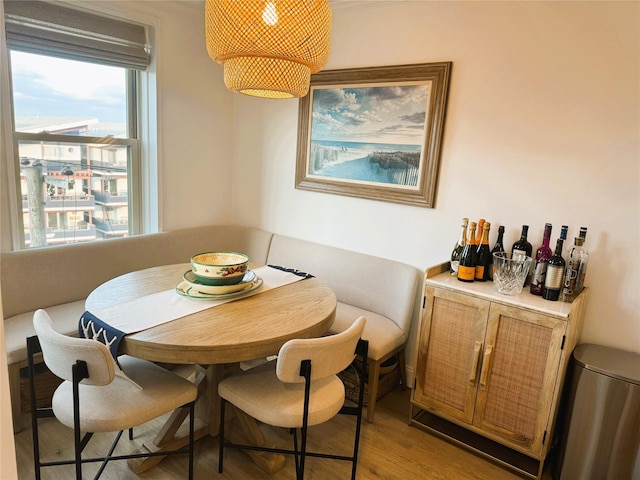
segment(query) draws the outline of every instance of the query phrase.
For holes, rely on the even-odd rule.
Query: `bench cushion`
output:
[[[5,336],[8,364],[24,361],[27,359],[26,338],[35,335],[35,331],[33,327],[33,316],[36,311],[30,311],[4,319]],[[57,331],[64,334],[77,336],[78,322],[80,317],[85,310],[85,301],[81,300],[60,305],[49,307],[46,310],[53,322],[54,328]]]
[[[385,316],[364,309],[340,302],[338,302],[336,309],[336,316],[333,324],[330,329],[330,333],[338,333],[347,329],[359,316],[363,316],[367,319],[362,338],[369,341],[368,357],[374,360],[380,360],[383,356],[404,344],[406,340],[407,336],[395,323]]]

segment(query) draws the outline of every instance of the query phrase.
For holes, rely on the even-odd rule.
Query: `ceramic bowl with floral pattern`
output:
[[[249,259],[247,255],[235,252],[204,252],[191,256],[192,271],[198,281],[205,285],[233,285],[241,282],[248,268]]]

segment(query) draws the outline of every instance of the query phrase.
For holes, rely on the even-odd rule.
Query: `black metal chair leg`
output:
[[[195,411],[195,402],[191,402],[190,404],[189,435],[189,480],[193,480],[194,460],[194,427],[195,421],[194,417]]]
[[[99,469],[94,478],[94,480],[98,480],[98,479],[104,470],[110,460],[121,437],[124,431],[119,431],[114,440],[111,447],[103,461]]]
[[[223,399],[221,399],[221,411],[220,420],[219,443],[219,461],[218,472],[221,473],[223,472],[223,465],[224,445],[225,439],[224,435],[225,427],[224,429],[225,423],[225,407],[226,401]]]

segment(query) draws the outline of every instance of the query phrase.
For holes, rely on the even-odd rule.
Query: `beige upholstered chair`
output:
[[[152,363],[131,357],[123,356],[118,359],[127,376],[115,373],[119,370],[107,346],[97,341],[66,336],[54,331],[50,318],[44,310],[37,310],[34,315],[33,324],[37,335],[27,339],[29,374],[31,397],[35,479],[40,480],[41,467],[75,464],[76,478],[82,479],[82,463],[102,461],[102,465],[94,478],[100,476],[108,461],[150,456],[154,453],[120,455],[116,456],[112,454],[123,431],[134,427],[180,407],[189,408],[190,420],[189,447],[161,454],[189,454],[189,478],[193,478],[193,443],[194,403],[198,391],[191,382]],[[75,459],[42,463],[39,452],[38,419],[53,416],[68,427],[74,429]],[[63,381],[54,393],[51,408],[37,408],[35,384],[34,355],[41,351],[47,368]],[[82,451],[93,435],[98,432],[119,432],[108,454],[100,458],[82,459]]]
[[[349,366],[357,354],[367,359],[368,342],[360,339],[366,321],[364,317],[360,317],[343,333],[319,338],[290,340],[282,346],[276,360],[225,379],[219,383],[218,390],[222,400],[219,457],[219,473],[223,470],[224,447],[270,451],[295,455],[296,478],[300,480],[304,478],[305,458],[309,456],[352,461],[352,479],[355,479],[362,413],[362,404],[366,374],[366,362],[362,362],[359,403],[354,407],[345,407],[345,387],[337,374]],[[246,446],[227,443],[224,434],[225,402],[230,403],[252,417],[265,424],[293,429],[294,450]],[[352,455],[340,456],[306,451],[307,427],[324,423],[340,413],[354,415],[356,419],[355,437]],[[300,446],[298,447],[297,429],[301,430]]]

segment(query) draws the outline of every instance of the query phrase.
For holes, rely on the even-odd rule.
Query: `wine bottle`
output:
[[[566,242],[567,238],[568,226],[566,225],[562,225],[561,228],[561,232],[559,238],[560,238],[564,241],[562,242]]]
[[[465,246],[461,255],[457,276],[458,280],[466,282],[473,282],[475,277],[476,251],[474,242],[476,226],[476,222],[470,222],[469,227],[469,232],[467,244]]]
[[[561,229],[560,238],[564,241],[562,242],[566,241],[567,237],[568,226],[566,225],[562,225]]]
[[[532,249],[532,245],[527,241],[528,231],[529,225],[523,225],[520,239],[512,245],[512,258],[528,256],[531,256]]]
[[[498,236],[493,248],[491,251],[490,260],[489,276],[489,280],[493,280],[494,269],[493,260],[493,254],[497,252],[505,252],[503,241],[503,237],[505,229],[502,225],[498,227]]]
[[[584,277],[586,274],[586,269],[588,258],[588,253],[584,245],[586,238],[586,227],[581,227],[579,236],[574,238],[574,244],[570,249],[567,257],[562,294],[562,300],[568,303],[572,303],[584,287]]]
[[[520,240],[516,241],[512,246],[512,258],[524,260],[525,256],[531,257],[532,251],[532,245],[527,240],[528,231],[529,225],[523,225]],[[527,275],[524,281],[523,286],[527,284],[529,280],[529,275]]]
[[[566,225],[562,225],[561,229],[560,238],[564,241],[566,241],[567,236],[568,226]]]
[[[480,245],[483,231],[483,227],[486,220],[482,218],[478,220],[476,228],[476,234],[474,242],[475,245],[478,246]]]
[[[463,218],[462,221],[460,237],[456,243],[451,254],[450,269],[450,275],[457,276],[460,257],[465,246],[467,242],[466,237],[466,232],[468,224],[468,218]]]
[[[476,252],[475,280],[480,281],[486,281],[489,277],[489,273],[491,252],[489,248],[489,240],[490,222],[484,222],[480,243],[477,247]]]
[[[537,295],[542,295],[542,289],[543,291],[548,259],[552,256],[553,252],[549,246],[552,228],[552,224],[546,222],[544,231],[542,245],[537,249],[536,253],[535,262],[532,279],[530,287],[530,293]]]
[[[564,240],[558,237],[554,254],[548,259],[547,270],[542,295],[543,298],[547,300],[556,301],[559,299],[562,286],[563,277],[566,263],[562,256],[562,252]]]

